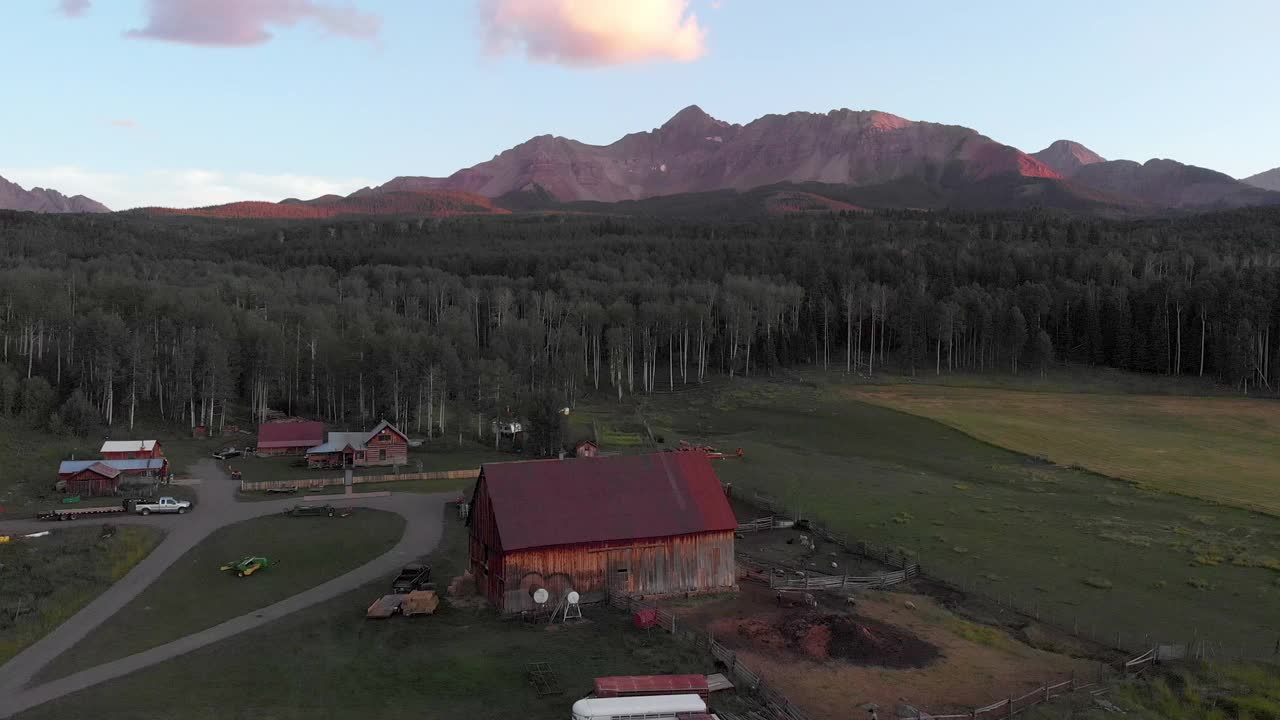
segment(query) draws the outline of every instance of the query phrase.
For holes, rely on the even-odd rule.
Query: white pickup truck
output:
[[[183,514],[190,508],[191,504],[189,501],[181,501],[172,497],[164,496],[153,502],[144,503],[140,502],[135,505],[135,512],[144,516],[153,513],[172,513]]]

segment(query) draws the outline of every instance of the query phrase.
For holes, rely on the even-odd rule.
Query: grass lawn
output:
[[[1215,664],[1211,665],[1169,666],[1121,683],[1102,696],[1136,720],[1260,720],[1280,717],[1280,676],[1273,667],[1258,665]],[[1026,720],[1110,720],[1118,715],[1099,707],[1087,695],[1061,699],[1027,712]]]
[[[939,422],[856,400],[844,385],[809,377],[805,382],[738,381],[704,391],[691,391],[646,399],[642,409],[655,431],[673,445],[680,438],[708,442],[723,449],[745,448],[746,458],[717,461],[718,475],[742,491],[761,490],[855,538],[917,551],[927,573],[1038,609],[1045,618],[1111,638],[1120,632],[1129,644],[1142,644],[1148,634],[1175,641],[1210,632],[1223,649],[1270,653],[1280,634],[1280,519],[1057,466],[976,439]],[[613,411],[625,418],[634,415],[634,405],[621,405]],[[592,402],[593,412],[608,413],[608,400]]]
[[[346,572],[390,549],[401,537],[405,520],[396,514],[360,508],[348,518],[267,516],[219,529],[186,554],[120,612],[44,669],[39,679],[51,679],[153,647],[281,600]],[[218,569],[223,563],[251,554],[266,556],[277,563],[245,579]]]
[[[95,719],[170,719],[178,706],[184,719],[223,720],[231,707],[237,717],[269,717],[278,720],[312,720],[317,717],[398,720],[407,717],[438,718],[559,720],[568,717],[572,703],[590,691],[593,677],[604,675],[716,671],[710,657],[657,631],[646,633],[632,628],[626,615],[606,608],[585,608],[588,623],[566,628],[498,620],[490,611],[452,608],[443,603],[437,616],[368,621],[363,610],[383,589],[379,584],[318,605],[251,634],[242,635],[110,683],[88,689],[21,714],[21,720],[63,719],[92,706]],[[430,559],[443,585],[463,568],[466,558],[465,532],[460,522],[448,512],[444,543]],[[550,662],[561,680],[564,694],[539,698],[525,678],[526,662]]]
[[[1269,400],[1175,396],[1067,393],[911,385],[854,387],[848,391],[850,397],[937,420],[984,441],[1062,465],[1076,465],[1109,476],[1132,481],[1161,490],[1195,496],[1231,505],[1280,515],[1280,403]]]
[[[164,536],[161,530],[148,527],[118,526],[112,536],[103,538],[103,526],[62,528],[51,527],[51,536],[31,539],[15,538],[6,543],[0,543],[0,665],[77,612],[149,554]]]

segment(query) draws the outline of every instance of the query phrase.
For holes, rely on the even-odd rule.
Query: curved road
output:
[[[234,485],[210,459],[195,466],[197,507],[186,515],[125,516],[111,521],[117,524],[142,524],[170,529],[160,544],[125,576],[57,628],[0,667],[0,719],[70,693],[118,677],[214,643],[367,584],[434,549],[440,538],[444,505],[457,494],[427,494],[404,493],[384,497],[336,496],[324,501],[338,505],[355,505],[394,512],[406,518],[404,535],[390,551],[345,574],[259,610],[157,647],[30,688],[26,686],[45,665],[67,650],[126,605],[191,548],[219,527],[278,512],[298,502],[297,498],[257,502],[236,502]],[[0,533],[24,533],[51,528],[49,524],[36,521],[0,522]],[[70,521],[64,524],[100,524],[102,518]]]

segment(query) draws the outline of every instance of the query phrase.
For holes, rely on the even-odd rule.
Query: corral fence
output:
[[[372,475],[355,475],[352,479],[352,484],[360,484],[423,480],[467,479],[472,480],[479,478],[479,469]],[[312,489],[343,485],[345,481],[343,477],[308,478],[291,480],[265,481],[252,481],[240,480],[240,492],[300,489]]]
[[[856,576],[816,575],[806,572],[803,577],[787,577],[782,570],[769,571],[769,584],[771,588],[781,590],[822,590],[836,592],[851,590],[874,589],[888,587],[905,582],[919,575],[919,565],[912,565],[901,570],[872,576]]]
[[[611,593],[608,599],[611,605],[631,613],[644,610],[652,611],[658,626],[679,640],[709,651],[726,669],[725,673],[739,690],[744,690],[752,694],[767,707],[777,720],[811,720],[809,716],[792,703],[780,692],[770,686],[755,672],[742,662],[737,653],[718,642],[710,635],[695,628],[679,625],[676,615],[640,599]]]

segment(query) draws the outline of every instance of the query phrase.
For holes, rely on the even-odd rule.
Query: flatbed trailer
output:
[[[388,618],[400,611],[403,602],[405,598],[405,594],[389,594],[381,597],[373,602],[367,610],[366,617],[370,619],[381,619]]]
[[[118,505],[93,507],[81,507],[66,509],[55,509],[37,516],[39,520],[54,521],[74,520],[82,517],[96,517],[128,512],[126,504],[122,503]]]

